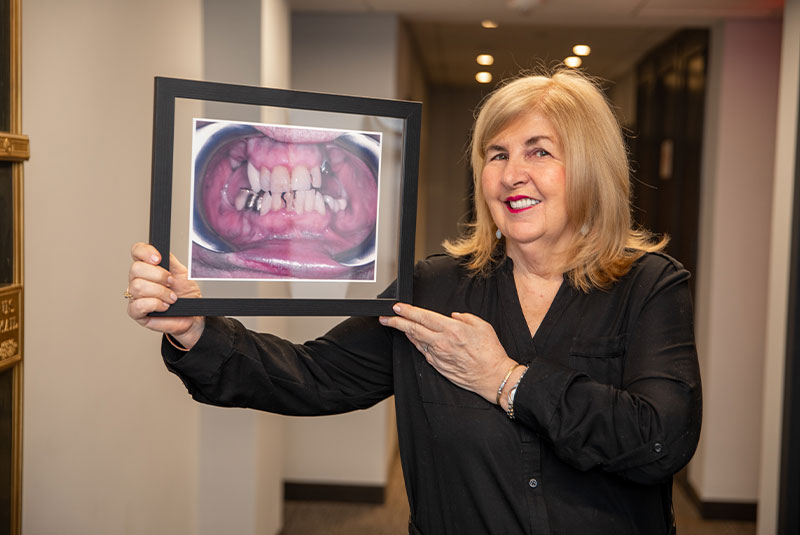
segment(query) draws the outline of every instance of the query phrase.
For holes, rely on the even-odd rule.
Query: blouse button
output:
[[[663,445],[659,442],[656,442],[653,447],[653,451],[656,453],[661,453],[663,449]]]
[[[533,478],[529,480],[529,486],[532,488],[537,488],[539,483],[538,482],[535,478]]]

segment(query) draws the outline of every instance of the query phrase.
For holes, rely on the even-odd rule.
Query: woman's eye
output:
[[[534,150],[533,153],[534,156],[541,157],[549,156],[550,154],[549,152],[544,149],[539,148]]]
[[[489,159],[490,161],[507,160],[508,158],[507,154],[503,153],[496,153],[498,154],[491,155]]]

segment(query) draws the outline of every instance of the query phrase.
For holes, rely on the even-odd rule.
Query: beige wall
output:
[[[756,502],[758,493],[760,443],[759,434],[762,411],[766,301],[772,192],[781,26],[780,21],[728,21],[712,28],[701,194],[700,235],[697,281],[696,328],[704,392],[704,419],[700,445],[689,469],[689,479],[702,500],[716,502]]]
[[[764,398],[762,415],[758,523],[758,534],[769,535],[777,532],[777,514],[782,428],[784,381],[787,329],[797,329],[796,325],[786,325],[788,305],[787,300],[790,263],[790,244],[792,229],[792,219],[798,126],[798,100],[800,96],[800,0],[787,0],[784,10],[778,103],[778,114],[772,199],[771,236],[770,242],[766,316],[765,365],[763,375]]]
[[[41,0],[23,5],[23,130],[31,138],[32,158],[26,166],[25,217],[26,284],[23,485],[23,529],[26,534],[190,533],[195,529],[198,411],[176,379],[165,372],[159,356],[159,337],[142,329],[127,319],[121,293],[125,287],[131,243],[147,237],[152,120],[153,76],[160,73],[197,79],[201,74],[201,14],[199,0],[123,2],[92,1],[66,2]]]
[[[281,419],[250,412],[202,407],[191,400],[179,380],[165,371],[159,355],[160,337],[137,326],[127,318],[122,293],[126,285],[130,244],[147,238],[154,75],[203,78],[203,12],[200,0],[153,1],[101,0],[74,1],[38,0],[23,3],[23,130],[31,138],[32,158],[26,165],[25,202],[26,287],[23,470],[23,532],[27,534],[184,534],[224,532],[233,534],[276,533],[280,526]],[[288,12],[284,0],[262,0],[262,32],[270,38],[262,57],[261,79],[272,85],[288,85]]]

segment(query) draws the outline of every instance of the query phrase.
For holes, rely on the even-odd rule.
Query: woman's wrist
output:
[[[507,413],[509,406],[509,395],[513,387],[518,386],[520,380],[527,369],[526,365],[520,365],[514,369],[507,382],[503,394],[500,398],[500,405]]]
[[[490,373],[485,374],[485,382],[484,391],[481,395],[488,401],[495,404],[499,403],[498,399],[503,397],[508,390],[509,385],[512,384],[512,379],[516,374],[516,367],[519,363],[509,357],[507,357],[496,364],[494,370]]]
[[[205,318],[201,316],[196,316],[188,329],[181,333],[167,333],[167,335],[171,337],[187,350],[190,350],[197,342],[200,338],[204,330],[205,324]]]

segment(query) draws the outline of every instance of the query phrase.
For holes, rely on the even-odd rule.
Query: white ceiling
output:
[[[584,69],[591,74],[611,80],[634,65],[643,54],[680,28],[706,26],[725,18],[761,18],[780,17],[784,0],[325,0],[288,0],[293,11],[355,13],[397,13],[405,20],[430,82],[435,84],[456,86],[477,85],[473,74],[482,69],[475,61],[476,54],[488,52],[495,56],[495,64],[487,69],[498,80],[543,63],[548,65],[571,54],[572,44],[590,44],[593,53],[585,60]],[[487,17],[501,24],[498,29],[483,29],[479,22]]]

